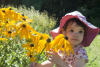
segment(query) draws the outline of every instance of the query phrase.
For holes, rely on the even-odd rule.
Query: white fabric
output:
[[[59,27],[53,30],[51,31],[57,33],[58,33],[59,29]]]

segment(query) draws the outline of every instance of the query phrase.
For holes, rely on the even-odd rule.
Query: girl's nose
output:
[[[78,33],[76,32],[74,32],[73,35],[74,37],[78,37]]]

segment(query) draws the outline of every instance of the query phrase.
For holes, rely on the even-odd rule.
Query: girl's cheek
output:
[[[67,34],[68,39],[70,40],[72,38],[72,34],[68,33],[70,34]]]

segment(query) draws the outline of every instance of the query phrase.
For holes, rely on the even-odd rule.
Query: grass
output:
[[[100,35],[98,35],[94,40],[90,46],[86,48],[89,60],[89,61],[86,66],[87,67],[100,67]]]

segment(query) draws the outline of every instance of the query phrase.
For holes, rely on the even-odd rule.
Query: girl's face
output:
[[[64,31],[66,32],[63,32],[65,36],[69,37],[68,38],[68,40],[71,44],[73,48],[74,47],[80,44],[83,40],[84,32],[84,28],[80,26],[75,22],[70,22],[68,25],[66,30]]]

